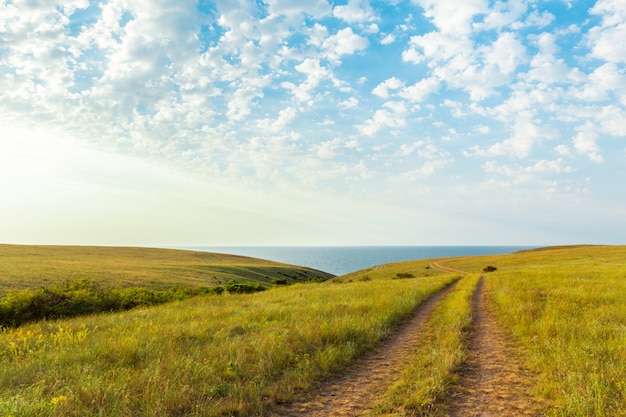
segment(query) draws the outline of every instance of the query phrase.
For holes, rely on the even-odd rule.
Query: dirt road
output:
[[[504,332],[497,324],[493,316],[486,307],[484,285],[485,277],[482,277],[474,294],[473,301],[473,321],[472,330],[467,341],[467,358],[460,371],[458,382],[447,401],[447,411],[450,417],[490,417],[535,416],[542,415],[543,404],[533,397],[533,378],[521,366],[518,354]]]
[[[533,397],[533,378],[521,366],[517,352],[486,306],[484,282],[487,278],[482,277],[473,296],[473,324],[467,340],[467,358],[459,370],[458,381],[437,409],[436,416],[461,417],[492,417],[541,416],[545,405]],[[424,326],[435,305],[452,289],[452,285],[437,294],[417,309],[413,317],[374,352],[362,358],[345,374],[325,382],[303,402],[282,405],[275,416],[305,417],[334,417],[370,415],[370,411],[376,406],[382,393],[395,382],[405,364],[405,360],[420,339]],[[466,272],[444,265],[440,262],[431,262],[431,268],[466,276]]]
[[[414,346],[419,342],[423,327],[429,315],[441,298],[451,290],[454,283],[436,294],[419,307],[409,321],[403,325],[399,330],[381,344],[377,350],[365,356],[356,362],[346,374],[323,383],[316,392],[303,402],[282,406],[277,415],[282,416],[317,417],[361,416],[368,413],[377,403],[381,393],[385,391],[398,377],[406,359]]]

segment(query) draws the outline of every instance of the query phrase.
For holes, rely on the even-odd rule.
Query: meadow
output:
[[[383,393],[373,415],[445,415],[432,404],[445,401],[464,357],[465,339],[471,327],[471,296],[481,275],[488,305],[519,351],[520,362],[536,380],[535,395],[549,405],[546,416],[626,416],[626,246],[579,246],[528,251],[507,255],[437,259],[436,263],[467,273],[466,277],[433,269],[428,259],[384,265],[318,283],[297,283],[254,294],[204,295],[182,301],[120,313],[91,315],[68,320],[44,321],[0,331],[0,416],[270,416],[277,404],[297,400],[320,380],[340,374],[357,358],[372,349],[428,297],[456,280],[456,287],[438,303],[428,320],[423,342],[415,348],[398,380]],[[482,271],[492,265],[493,272]]]
[[[114,247],[9,245],[0,244],[0,297],[11,291],[63,284],[72,281],[88,279],[104,287],[114,288],[129,287],[148,287],[154,289],[163,289],[178,285],[192,287],[221,285],[231,280],[267,285],[276,280],[286,280],[288,283],[331,278],[331,274],[303,267],[247,257],[194,251],[151,248]]]
[[[476,271],[487,265],[494,265],[498,270],[487,274],[486,287],[489,302],[499,322],[509,333],[518,346],[526,367],[537,376],[536,394],[553,404],[547,412],[549,416],[626,416],[626,246],[581,246],[548,248],[495,257],[460,258],[446,263],[456,268]]]
[[[265,415],[276,402],[287,401],[311,387],[313,382],[345,368],[357,357],[370,349],[429,295],[451,282],[455,277],[445,276],[416,280],[383,280],[337,284],[298,284],[249,295],[211,295],[125,313],[89,316],[71,320],[33,324],[3,331],[0,335],[0,399],[0,416],[189,416]]]

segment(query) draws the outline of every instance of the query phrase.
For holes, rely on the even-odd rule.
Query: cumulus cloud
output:
[[[326,55],[331,61],[338,62],[343,55],[349,55],[365,49],[368,47],[369,41],[365,38],[354,33],[350,27],[339,30],[335,35],[331,35],[321,43]]]
[[[40,2],[14,1],[0,4],[0,124],[57,126],[98,147],[170,163],[210,178],[225,177],[252,184],[256,181],[278,183],[303,182],[331,184],[373,178],[380,184],[395,176],[436,180],[435,172],[453,165],[456,153],[490,160],[481,175],[507,178],[575,175],[564,161],[607,161],[617,157],[605,149],[626,135],[625,14],[622,0],[600,0],[588,11],[590,19],[578,25],[548,11],[544,3],[531,1],[490,2],[486,0],[412,0],[410,9],[405,2],[350,0],[334,4],[326,0],[214,1],[209,5],[188,0],[97,1]],[[409,161],[390,175],[383,173],[399,156]],[[383,17],[399,10],[407,17],[392,21]],[[501,162],[513,158],[514,165]]]
[[[412,85],[404,88],[399,92],[398,96],[406,99],[412,102],[420,102],[424,100],[428,95],[436,92],[439,90],[441,83],[439,79],[432,77],[430,78],[423,79]]]
[[[441,33],[457,35],[466,35],[471,33],[474,16],[485,13],[488,9],[488,3],[484,0],[451,0],[447,1],[427,0],[414,0],[412,1],[424,9],[424,15],[431,20]]]
[[[503,141],[495,144],[486,149],[476,146],[472,148],[472,154],[478,156],[489,157],[506,156],[519,159],[525,158],[531,153],[533,146],[543,138],[545,134],[533,119],[533,115],[531,111],[526,111],[517,116],[515,123],[511,129],[512,133],[510,137]]]
[[[309,102],[312,98],[312,92],[315,90],[322,80],[329,77],[330,74],[328,70],[320,65],[320,60],[307,58],[302,63],[295,66],[295,70],[302,74],[306,75],[306,80],[298,85],[288,82],[283,83],[283,87],[289,89],[297,100],[301,102]]]
[[[602,132],[615,137],[626,137],[626,108],[614,105],[608,105],[601,108],[600,112],[596,116],[595,118]]]
[[[598,153],[599,149],[597,142],[599,138],[598,136],[597,129],[592,123],[586,123],[586,124],[578,128],[578,133],[572,140],[574,147],[578,153],[588,156],[592,161],[600,163],[603,162],[602,156]]]
[[[389,45],[395,42],[396,40],[396,38],[394,34],[387,34],[380,41],[382,45]]]
[[[626,63],[626,46],[622,40],[626,38],[626,14],[623,2],[619,0],[600,0],[590,9],[590,13],[600,16],[602,20],[601,25],[595,27],[590,30],[588,34],[588,42],[591,48],[591,54],[594,58],[598,58],[609,62]]]
[[[342,19],[349,23],[354,23],[371,22],[377,19],[374,12],[370,5],[368,0],[349,0],[347,5],[334,6],[333,11],[333,15],[338,18]]]
[[[304,15],[308,15],[314,18],[319,19],[327,15],[331,12],[331,5],[325,0],[311,0],[306,2],[302,2],[298,0],[269,0],[267,1],[269,13],[279,15],[290,17]]]
[[[350,97],[349,99],[339,102],[338,104],[340,108],[349,109],[354,108],[359,105],[359,101],[358,99],[354,97]]]
[[[614,63],[606,63],[595,69],[588,77],[588,81],[576,92],[577,97],[583,100],[592,102],[597,101],[604,101],[610,99],[612,93],[615,93],[623,105],[626,105],[626,74]]]
[[[389,90],[398,90],[404,86],[404,82],[395,77],[392,77],[379,84],[377,87],[372,90],[372,94],[385,99],[389,98]]]
[[[374,116],[358,127],[361,133],[367,136],[372,136],[382,129],[390,127],[393,128],[406,126],[406,118],[408,111],[406,104],[404,102],[396,101],[390,101],[383,104],[383,108],[375,111]]]

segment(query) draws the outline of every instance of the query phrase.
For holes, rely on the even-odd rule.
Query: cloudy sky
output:
[[[626,243],[626,0],[525,0],[216,0],[0,0],[0,243],[148,245],[196,245],[493,244],[536,245],[582,243]]]

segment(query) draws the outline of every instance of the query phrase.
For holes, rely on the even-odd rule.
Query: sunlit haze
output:
[[[0,1],[0,243],[135,245],[538,245],[584,243],[626,243],[626,4],[624,0],[575,1],[399,0],[220,0]]]

